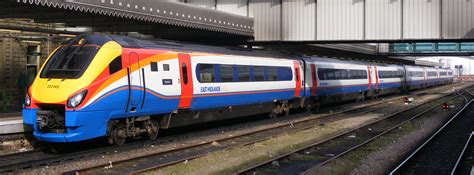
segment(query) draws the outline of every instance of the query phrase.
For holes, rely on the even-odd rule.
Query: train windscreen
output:
[[[99,48],[99,46],[92,44],[87,44],[83,40],[81,44],[80,40],[79,43],[73,44],[69,44],[65,46],[61,46],[51,57],[46,64],[40,75],[41,78],[47,78],[70,79],[76,79],[82,76],[82,75],[88,67]]]

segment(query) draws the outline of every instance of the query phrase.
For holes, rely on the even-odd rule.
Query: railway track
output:
[[[474,164],[474,159],[473,161],[474,153],[474,146],[472,142],[473,142],[474,138],[474,131],[472,131],[469,137],[469,138],[464,145],[463,149],[457,160],[455,165],[451,173],[452,174],[473,174],[474,172],[472,168]]]
[[[345,111],[344,115],[337,116],[333,115],[327,115],[322,117],[300,121],[258,131],[242,135],[238,135],[211,142],[204,142],[204,143],[170,151],[171,152],[165,152],[138,157],[117,162],[114,162],[113,169],[105,169],[103,168],[111,165],[105,164],[76,171],[76,173],[82,173],[86,174],[97,173],[142,173],[147,171],[161,168],[175,164],[207,155],[210,152],[229,149],[251,144],[276,137],[285,134],[287,134],[303,130],[316,126],[323,123],[327,123],[345,118],[356,116],[379,110],[386,110],[387,107],[392,107],[394,106],[386,102],[378,103],[384,105],[381,107],[369,106],[363,110],[357,109]],[[219,147],[213,146],[213,143],[219,143]],[[414,105],[413,107],[404,110],[408,110],[414,108]],[[275,131],[280,131],[277,133],[273,132]]]
[[[456,170],[464,152],[467,148],[470,139],[472,135],[472,131],[474,130],[474,106],[474,100],[466,99],[467,105],[440,128],[396,167],[389,174],[454,174]],[[462,174],[460,170],[455,174]]]
[[[440,106],[445,100],[443,99],[439,99],[424,104],[413,110],[404,110],[390,115],[386,117],[368,124],[343,133],[336,136],[283,155],[274,158],[253,166],[247,168],[238,172],[238,174],[310,174],[314,172],[319,168],[324,165],[339,158],[344,155],[365,145],[399,127],[419,117]],[[453,100],[462,96],[460,93],[449,97],[448,101]],[[414,111],[417,115],[412,115]],[[436,105],[432,105],[434,101]]]
[[[124,152],[131,149],[138,149],[144,146],[142,145],[159,144],[173,142],[172,137],[161,138],[159,142],[155,141],[147,141],[119,146],[106,147],[81,150],[70,153],[59,154],[50,152],[43,149],[34,150],[26,152],[0,156],[0,160],[8,160],[6,161],[0,161],[0,173],[9,173],[24,170],[22,171],[38,167],[62,164],[76,160],[88,157],[107,154],[117,152]],[[283,126],[296,131],[295,127],[302,129],[319,124],[334,121],[346,117],[366,113],[377,110],[374,106],[385,104],[390,100],[372,103],[369,105],[358,108],[345,110],[331,114],[324,115],[314,119],[296,122],[289,122]],[[83,172],[97,169],[101,169],[109,164],[100,164],[100,166],[79,170],[78,172]],[[211,144],[215,142],[206,142],[201,144],[185,147],[188,148],[213,145]],[[168,161],[167,164],[168,165],[182,161],[184,158],[180,160]],[[173,151],[173,149],[169,151],[165,151],[160,153],[162,156]],[[256,132],[264,133],[262,132],[273,130],[271,129],[263,129]],[[175,152],[184,150],[184,148],[174,150],[174,153]],[[421,92],[417,95],[424,95],[428,92]],[[233,140],[230,138],[217,141],[220,142],[227,140]],[[397,100],[401,97],[393,97],[393,101]],[[243,138],[248,134],[244,134],[239,137]],[[270,138],[261,138],[259,141]],[[202,154],[194,157],[194,158],[204,155]],[[184,157],[187,159],[193,158],[193,157]],[[302,124],[306,122],[306,126]],[[250,140],[254,138],[246,138]],[[299,115],[306,115],[304,114],[296,114]],[[307,121],[314,121],[312,123]],[[116,164],[121,161],[113,163]],[[274,131],[277,128],[273,128]],[[148,156],[142,156],[143,158]],[[151,155],[147,157],[152,157]],[[155,167],[150,168],[156,168],[156,164]]]

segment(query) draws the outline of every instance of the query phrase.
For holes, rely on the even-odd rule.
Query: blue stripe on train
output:
[[[316,96],[321,95],[331,95],[336,94],[353,93],[363,91],[367,91],[368,89],[368,85],[357,85],[353,86],[340,86],[322,87],[318,87],[316,92]]]
[[[224,95],[214,96],[211,94],[202,96],[194,97],[191,103],[191,110],[197,110],[211,108],[215,108],[229,106],[235,106],[239,105],[252,104],[264,102],[270,102],[275,99],[280,100],[286,100],[293,99],[294,95],[294,90],[284,90],[286,91],[271,92],[267,92],[250,94],[246,94]]]
[[[384,89],[395,88],[399,88],[401,86],[401,82],[390,82],[388,83],[379,83],[378,85],[378,89]]]

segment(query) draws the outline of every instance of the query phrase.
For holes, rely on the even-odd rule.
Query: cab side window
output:
[[[111,75],[117,72],[122,69],[122,60],[121,56],[119,56],[115,58],[109,65],[109,74]]]

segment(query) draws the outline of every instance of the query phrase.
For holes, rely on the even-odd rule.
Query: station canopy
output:
[[[253,38],[253,19],[215,10],[198,7],[183,3],[145,0],[2,0],[0,3],[0,18],[24,18],[33,19],[37,22],[42,23],[63,23],[69,27],[80,27],[84,26],[91,27],[96,32],[138,32],[160,38],[201,42],[223,41],[224,38],[226,42],[233,40],[239,42]]]

